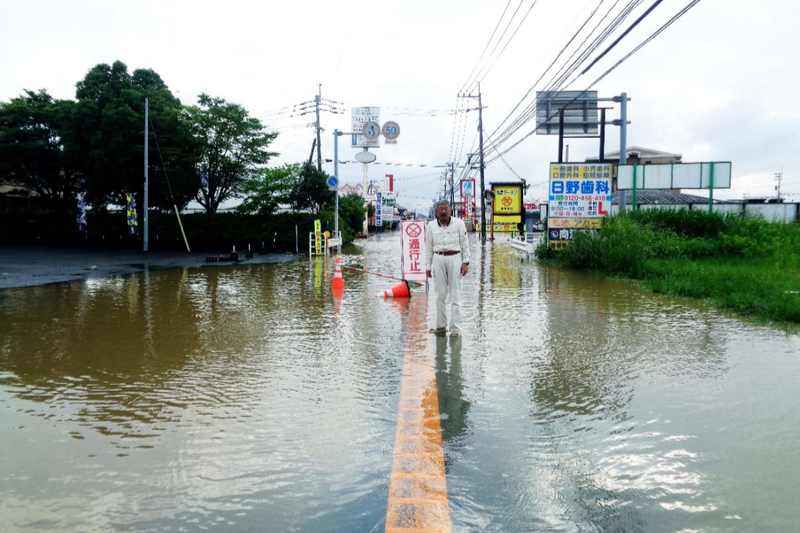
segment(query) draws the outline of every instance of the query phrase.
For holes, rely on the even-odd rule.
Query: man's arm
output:
[[[425,258],[425,265],[426,275],[429,279],[431,276],[432,265],[433,255],[433,237],[429,223],[426,228]]]
[[[463,220],[459,219],[460,223],[459,234],[459,243],[462,257],[461,276],[465,276],[468,271],[468,267],[470,260],[470,256],[469,241],[467,235],[466,226]]]

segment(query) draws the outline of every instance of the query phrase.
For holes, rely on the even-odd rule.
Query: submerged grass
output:
[[[706,299],[719,307],[761,319],[800,323],[800,224],[771,223],[758,219],[688,210],[646,210],[642,211],[628,211],[606,219],[600,233],[578,233],[568,247],[557,253],[547,250],[546,246],[538,248],[537,255],[541,258],[549,258],[563,267],[596,271],[612,276],[639,280],[652,291],[669,295]]]

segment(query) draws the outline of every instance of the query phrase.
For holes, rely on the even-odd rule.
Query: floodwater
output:
[[[433,295],[415,287],[410,301],[385,301],[372,296],[396,284],[393,279],[344,268],[344,298],[331,297],[332,260],[316,259],[283,264],[195,268],[0,291],[0,519],[3,532],[268,532],[381,532],[386,530],[403,382],[425,364],[408,365],[408,357],[420,356],[431,364],[446,482],[445,518],[454,532],[780,532],[797,530],[800,475],[800,335],[795,331],[734,318],[699,303],[655,296],[629,283],[542,266],[501,243],[473,244],[472,268],[464,283],[464,337],[460,340],[422,335],[433,315]],[[344,266],[390,275],[399,275],[399,234],[385,234],[344,250]]]

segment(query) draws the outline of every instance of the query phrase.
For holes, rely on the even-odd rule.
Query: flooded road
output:
[[[628,283],[557,269],[526,259],[501,242],[483,245],[473,239],[473,259],[464,286],[464,338],[420,337],[434,315],[433,293],[413,288],[411,301],[386,301],[372,297],[397,282],[344,268],[345,290],[342,300],[331,297],[332,260],[314,259],[280,264],[181,269],[0,291],[0,515],[4,531],[144,532],[167,531],[384,532],[396,478],[395,452],[409,384],[403,378],[428,364],[439,415],[449,527],[455,532],[652,532],[795,531],[800,486],[800,334],[731,317],[699,303],[655,296]],[[400,235],[387,234],[345,249],[342,265],[398,276]]]

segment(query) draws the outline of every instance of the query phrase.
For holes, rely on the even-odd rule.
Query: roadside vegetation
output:
[[[770,223],[760,219],[690,210],[654,210],[625,211],[605,220],[599,233],[581,232],[561,251],[555,252],[542,245],[537,250],[537,258],[551,260],[562,267],[594,271],[611,276],[637,280],[655,292],[669,295],[705,299],[722,308],[744,315],[767,320],[800,323],[800,224]]]
[[[321,220],[324,230],[333,231],[335,195],[327,186],[328,175],[307,161],[270,168],[270,163],[278,154],[270,148],[279,134],[240,105],[215,96],[200,93],[197,105],[183,105],[154,70],[129,68],[121,61],[94,66],[76,85],[75,100],[57,100],[44,89],[23,91],[20,96],[0,103],[0,244],[46,244],[140,247],[144,199],[143,175],[145,115],[148,123],[148,199],[151,241],[156,246],[183,248],[175,211],[184,211],[193,200],[201,206],[203,214],[185,214],[183,222],[192,248],[209,249],[256,241],[275,250],[295,251],[297,232],[304,241],[317,219]],[[338,225],[345,243],[353,241],[367,213],[362,198],[341,197]],[[219,212],[224,202],[240,201],[235,213]],[[131,222],[138,219],[139,235],[128,235],[128,208]]]

